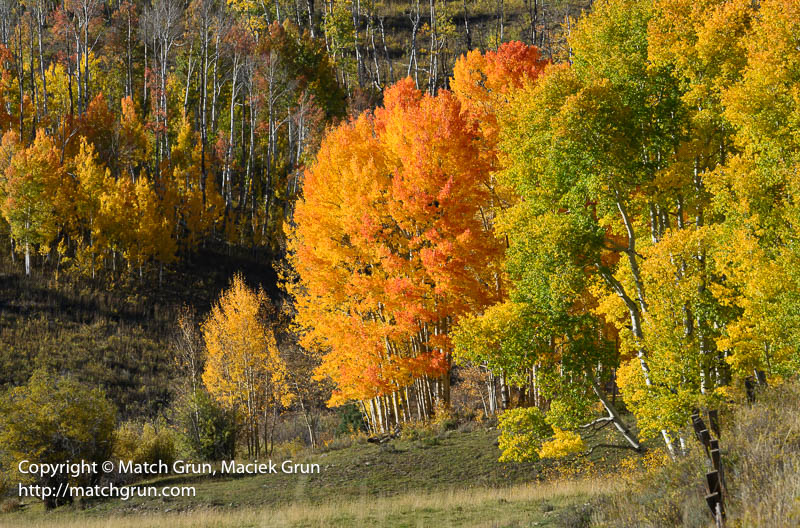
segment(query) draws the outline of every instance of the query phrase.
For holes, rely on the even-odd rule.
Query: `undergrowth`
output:
[[[724,496],[728,527],[800,527],[800,395],[800,383],[795,380],[759,391],[755,404],[738,404],[722,410],[720,444],[725,483]],[[623,461],[619,476],[626,481],[625,491],[605,498],[594,508],[592,525],[603,527],[670,527],[681,526],[693,528],[713,526],[714,522],[704,499],[706,494],[705,475],[711,468],[703,448],[688,428],[684,433],[687,452],[676,461],[669,461],[662,449],[651,450],[647,455]]]

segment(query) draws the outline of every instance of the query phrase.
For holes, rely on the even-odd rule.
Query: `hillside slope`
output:
[[[599,450],[588,456],[569,457],[559,462],[499,463],[496,431],[482,429],[474,431],[456,431],[376,445],[361,441],[350,446],[313,455],[297,454],[292,460],[320,464],[320,474],[251,476],[239,478],[221,477],[165,477],[141,483],[150,486],[194,486],[196,498],[113,500],[91,504],[85,509],[65,507],[47,515],[38,503],[26,507],[20,512],[0,517],[2,526],[93,526],[199,526],[355,526],[367,522],[384,526],[515,526],[519,523],[559,526],[583,526],[588,520],[587,498],[607,492],[612,488],[601,486],[596,474],[615,465],[627,452]]]
[[[157,277],[145,277],[140,281],[133,277],[123,284],[106,284],[63,275],[59,278],[47,272],[26,278],[22,270],[0,257],[0,390],[25,383],[35,369],[44,367],[63,373],[70,373],[89,384],[102,387],[115,404],[121,419],[156,416],[172,401],[171,378],[173,374],[171,352],[177,314],[182,306],[190,306],[202,317],[236,272],[242,272],[252,286],[262,286],[274,299],[278,294],[275,275],[269,256],[244,254],[229,255],[204,250],[188,262],[166,272],[161,287]]]

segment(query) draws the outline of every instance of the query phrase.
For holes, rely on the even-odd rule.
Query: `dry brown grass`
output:
[[[728,436],[724,438],[731,446],[726,467],[732,516],[740,521],[742,526],[765,527],[800,527],[800,383],[788,383],[762,392],[756,405],[739,407],[734,415],[735,420],[731,423]]]
[[[793,381],[759,391],[757,403],[735,405],[723,412],[720,442],[726,486],[724,495],[729,525],[744,528],[756,527],[785,528],[800,526],[800,411],[800,382]],[[594,512],[595,525],[606,527],[682,527],[700,528],[712,525],[712,519],[705,503],[705,474],[711,466],[702,450],[687,429],[685,436],[689,444],[689,453],[678,461],[658,467],[642,468],[631,478],[619,475],[629,483],[625,492],[603,499],[604,504]]]
[[[203,527],[214,528],[267,527],[396,526],[484,526],[513,525],[524,517],[526,524],[549,518],[554,519],[576,505],[583,505],[597,495],[614,491],[605,480],[587,480],[559,481],[535,485],[523,485],[502,489],[476,488],[433,493],[418,492],[383,498],[364,497],[359,499],[323,502],[318,504],[298,503],[270,509],[205,510],[177,513],[100,517],[61,513],[34,517],[10,515],[0,519],[3,527],[48,528],[154,528],[161,527],[178,528]]]

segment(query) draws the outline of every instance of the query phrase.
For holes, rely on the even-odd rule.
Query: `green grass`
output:
[[[607,492],[590,467],[613,467],[617,459],[629,452],[599,450],[590,456],[574,456],[558,461],[541,461],[521,464],[497,462],[499,451],[495,444],[497,431],[479,430],[468,432],[451,431],[425,440],[396,440],[380,446],[363,442],[342,449],[294,457],[295,462],[307,461],[320,464],[321,473],[310,475],[276,475],[241,477],[162,477],[141,484],[159,486],[195,486],[195,498],[115,500],[63,507],[54,512],[45,512],[38,501],[31,501],[21,511],[0,516],[1,526],[116,526],[357,526],[366,523],[382,526],[530,526],[537,522],[542,526],[580,526],[587,514],[585,505],[591,498]]]
[[[215,508],[170,513],[104,516],[73,516],[62,513],[32,518],[7,517],[5,527],[24,526],[28,528],[65,527],[81,527],[96,528],[110,526],[122,528],[189,527],[343,527],[364,526],[399,527],[434,526],[438,527],[457,526],[515,527],[520,526],[581,526],[587,518],[584,503],[605,492],[600,483],[592,480],[554,482],[535,485],[520,485],[508,488],[475,488],[466,490],[428,493],[412,492],[374,499],[366,496],[353,499],[333,499],[317,503],[299,502],[289,505],[270,508],[242,508],[232,511]]]

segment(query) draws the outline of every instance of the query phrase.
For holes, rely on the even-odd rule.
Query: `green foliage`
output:
[[[507,372],[513,377],[525,377],[527,370],[533,367],[539,355],[548,348],[547,342],[548,332],[542,325],[541,318],[537,319],[524,303],[506,302],[489,307],[483,314],[470,314],[460,319],[452,337],[455,347],[455,357],[458,362],[486,363],[489,369],[498,372]]]
[[[327,118],[342,118],[346,113],[346,95],[337,82],[337,74],[332,59],[328,54],[322,41],[313,39],[298,28],[285,23],[281,40],[272,35],[273,45],[280,54],[284,66],[287,70],[287,77],[298,83],[301,90],[308,90],[313,97],[314,104],[318,105]]]
[[[330,46],[333,57],[339,62],[339,67],[343,69],[347,69],[348,65],[343,62],[345,57],[344,52],[352,47],[355,41],[355,31],[353,26],[352,7],[352,0],[335,0],[331,5],[331,9],[324,15],[322,24],[323,29],[330,40]]]
[[[181,450],[192,457],[202,460],[219,460],[234,457],[237,426],[234,412],[226,409],[215,401],[204,389],[193,395],[190,393],[177,402],[175,414],[178,430],[178,443]]]
[[[597,402],[594,394],[587,393],[586,383],[575,380],[571,382],[565,381],[557,372],[549,371],[542,374],[542,389],[545,394],[552,397],[547,415],[547,420],[552,426],[567,429],[574,429],[590,420],[596,413]]]
[[[105,461],[111,455],[116,412],[102,390],[98,388],[90,388],[67,376],[58,377],[43,370],[37,370],[27,384],[10,390],[0,400],[0,454],[3,458],[2,465],[7,470],[16,470],[20,461],[27,460],[36,463],[62,463],[68,460]],[[67,475],[37,477],[36,484],[56,486],[67,481]],[[48,500],[48,507],[57,505],[56,498]],[[24,480],[23,475],[16,476]]]
[[[120,460],[138,463],[155,463],[162,462],[170,466],[177,456],[176,436],[173,430],[162,419],[154,422],[147,422],[143,424],[137,424],[133,422],[127,422],[120,425],[114,433],[114,443],[113,456]]]
[[[504,461],[522,462],[535,460],[539,458],[538,450],[543,440],[553,435],[553,429],[547,422],[544,414],[537,408],[531,407],[529,408],[520,408],[507,410],[499,416],[498,428],[501,432],[499,439],[499,447],[502,453],[499,460]]]
[[[348,435],[357,432],[366,432],[367,428],[362,415],[356,405],[351,403],[341,406],[336,409],[336,413],[339,418],[339,421],[334,432],[336,436]]]

